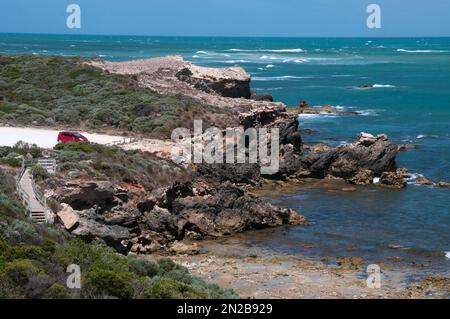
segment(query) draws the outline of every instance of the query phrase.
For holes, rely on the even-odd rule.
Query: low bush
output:
[[[67,288],[59,284],[55,284],[57,283],[54,284],[48,288],[47,294],[46,298],[47,297],[50,299],[65,299],[69,298],[69,293]]]
[[[14,124],[50,125],[59,124],[79,127],[83,125],[88,128],[109,127],[143,133],[160,137],[169,137],[173,128],[187,125],[191,127],[193,116],[206,120],[212,116],[217,118],[216,123],[226,122],[230,117],[226,109],[206,105],[192,98],[181,95],[160,95],[150,90],[140,87],[138,82],[131,76],[106,73],[100,69],[89,66],[86,59],[48,56],[0,56],[0,95],[4,97],[0,105],[0,120]]]
[[[43,271],[34,264],[32,260],[28,259],[16,259],[10,262],[7,262],[4,268],[4,274],[8,280],[15,284],[19,286],[23,286],[27,284],[32,275],[38,274]]]
[[[105,179],[116,182],[122,182],[141,185],[150,191],[156,188],[166,186],[175,181],[187,181],[190,177],[188,171],[171,162],[162,160],[157,158],[152,154],[136,150],[134,151],[127,151],[114,147],[90,143],[75,143],[58,144],[55,148],[60,151],[59,160],[59,171],[68,173],[69,171],[76,170],[83,172],[84,174],[94,178]]]
[[[130,272],[121,272],[98,268],[94,268],[87,273],[84,282],[86,286],[85,290],[89,292],[89,296],[100,297],[115,297],[125,299],[129,299],[133,297],[134,293],[134,289],[132,285],[132,281],[135,276]]]
[[[169,259],[161,259],[157,261],[136,257],[120,255],[101,241],[87,243],[78,238],[74,239],[61,229],[54,226],[33,224],[18,213],[24,209],[14,196],[14,187],[10,184],[11,176],[0,171],[3,176],[0,180],[0,198],[4,198],[0,207],[5,216],[0,218],[0,298],[69,298],[73,297],[90,298],[216,298],[224,297],[231,298],[238,297],[233,291],[207,284],[202,280],[191,275],[186,268],[179,266]],[[69,264],[80,265],[82,288],[77,290],[71,290],[65,287],[67,276],[66,269]]]
[[[37,183],[47,180],[49,177],[50,179],[50,175],[47,170],[40,165],[34,165],[31,170],[31,174],[33,178],[33,180]]]
[[[188,285],[181,282],[176,281],[172,279],[164,278],[156,278],[152,283],[150,291],[145,295],[150,298],[165,299],[204,299],[208,298],[208,293],[203,291],[198,290]]]

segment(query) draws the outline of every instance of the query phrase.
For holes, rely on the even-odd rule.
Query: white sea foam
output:
[[[358,111],[358,114],[362,116],[378,116],[378,114],[375,110],[367,109],[369,110],[364,110]]]
[[[249,61],[245,60],[228,60],[224,61],[221,62],[229,64],[244,63],[249,63]]]
[[[288,76],[283,76],[265,77],[253,77],[252,80],[257,81],[278,81],[289,80],[302,79],[306,79],[311,78],[313,77],[303,76],[294,76],[286,75]]]
[[[374,83],[373,88],[395,88],[396,86],[388,84],[375,84]]]
[[[292,49],[257,49],[253,50],[245,49],[239,49],[233,48],[226,51],[233,52],[264,52],[283,53],[299,53],[304,52],[304,50],[300,48]]]
[[[269,50],[269,52],[275,52],[284,53],[282,52],[289,53],[299,53],[304,52],[304,50],[299,48],[297,49],[285,49],[273,50]]]
[[[445,53],[450,51],[444,50],[414,50],[400,49],[395,50],[398,52],[413,53]]]
[[[418,178],[423,177],[425,177],[421,174],[415,173],[411,173],[410,172],[409,177],[405,178],[405,179],[407,183],[407,184],[412,185],[417,185],[416,182]]]
[[[378,184],[380,182],[380,178],[378,177],[374,177],[373,179],[373,183],[376,184]]]
[[[365,90],[375,88],[396,88],[396,86],[395,85],[385,84],[375,84],[365,87],[356,87],[356,89]]]
[[[273,68],[276,66],[272,64],[268,64],[267,66],[266,64],[266,68]]]
[[[417,135],[416,139],[422,139],[426,138],[435,139],[442,139],[447,137],[442,135],[425,134],[420,134],[418,135]]]
[[[446,258],[449,259],[450,259],[450,252],[446,252],[445,255]]]
[[[259,58],[262,60],[276,60],[281,58],[274,56],[273,56],[264,55]]]

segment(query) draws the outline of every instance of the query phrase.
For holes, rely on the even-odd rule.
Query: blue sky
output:
[[[450,36],[450,0],[254,0],[68,0],[0,0],[0,32],[29,33],[94,34],[124,35],[201,36],[314,36],[344,37],[350,36]],[[71,30],[66,27],[66,6],[72,3],[80,4],[82,11],[82,28],[78,30]],[[373,30],[366,28],[366,6],[372,3],[380,4],[382,11],[382,29]]]

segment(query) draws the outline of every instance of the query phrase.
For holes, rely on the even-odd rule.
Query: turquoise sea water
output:
[[[394,142],[420,144],[420,149],[398,154],[398,164],[417,174],[422,174],[435,181],[450,181],[450,38],[372,39],[351,39],[227,38],[186,38],[66,36],[4,35],[0,36],[0,54],[43,54],[97,56],[116,61],[177,54],[194,63],[207,66],[243,66],[253,77],[252,85],[256,90],[272,93],[276,100],[295,106],[301,100],[306,100],[313,105],[329,104],[363,112],[363,116],[337,117],[301,117],[301,127],[319,130],[319,134],[304,137],[306,143],[322,142],[336,144],[352,141],[359,132],[386,133]],[[411,185],[407,189],[398,191],[369,188],[353,193],[332,193],[322,189],[302,189],[292,194],[280,194],[272,201],[299,210],[314,223],[311,227],[295,227],[282,232],[269,232],[266,240],[256,239],[253,244],[269,246],[277,250],[321,256],[335,256],[347,254],[346,248],[352,246],[355,250],[350,254],[363,256],[370,262],[384,262],[387,257],[398,256],[406,258],[406,262],[431,263],[429,271],[449,274],[450,260],[444,254],[450,251],[450,190]],[[390,242],[400,245],[406,249],[393,250],[386,247]],[[354,87],[364,84],[377,84],[373,89],[358,89]],[[300,243],[315,243],[315,249],[305,250]]]

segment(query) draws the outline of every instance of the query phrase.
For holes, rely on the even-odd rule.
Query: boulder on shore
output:
[[[61,204],[62,208],[57,214],[58,217],[62,224],[66,230],[70,230],[75,227],[74,226],[78,225],[78,220],[79,222],[78,216],[72,208],[71,206],[63,203],[64,204]]]

